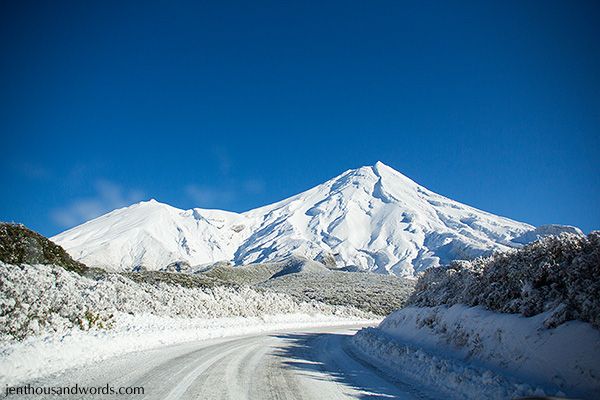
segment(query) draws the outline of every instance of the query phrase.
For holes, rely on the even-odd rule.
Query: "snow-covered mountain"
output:
[[[555,234],[563,230],[580,232],[577,228],[554,226],[541,229],[482,211],[451,200],[428,190],[379,161],[374,165],[348,171],[314,188],[274,204],[241,213],[201,209],[182,210],[152,200],[116,210],[55,236],[52,240],[64,247],[74,258],[88,265],[113,270],[130,270],[143,267],[149,270],[163,269],[171,264],[197,266],[223,260],[244,264],[277,260],[296,255],[341,267],[354,266],[375,272],[408,275],[456,259],[464,259],[519,246],[547,233]]]

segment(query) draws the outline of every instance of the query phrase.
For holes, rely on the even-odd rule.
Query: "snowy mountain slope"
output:
[[[348,171],[314,188],[274,204],[241,213],[201,209],[181,210],[152,200],[114,211],[53,237],[54,241],[62,246],[76,259],[89,265],[118,270],[129,270],[139,267],[155,270],[174,262],[184,262],[194,266],[221,260],[232,260],[236,265],[277,260],[294,255],[330,262],[334,259],[339,267],[353,265],[370,271],[408,275],[456,259],[471,258],[491,252],[519,246],[530,237],[538,237],[539,231],[528,236],[534,227],[472,208],[439,195],[430,191],[379,161],[374,165]],[[554,227],[545,231],[560,232],[563,227]]]
[[[153,200],[141,202],[128,207],[116,210],[81,225],[52,238],[57,243],[61,244],[73,257],[89,266],[95,266],[111,270],[129,270],[140,268],[156,270],[175,262],[182,261],[191,265],[197,265],[214,261],[229,259],[244,238],[244,217],[238,214],[224,211],[195,209],[189,210],[181,210]]]
[[[281,202],[244,213],[250,218],[262,220],[256,231],[235,253],[236,263],[260,262],[272,258],[274,253],[280,255],[295,253],[314,258],[324,251],[334,255],[342,265],[356,265],[369,270],[407,274],[458,258],[473,257],[494,249],[504,249],[515,245],[511,239],[533,229],[530,225],[519,223],[471,208],[431,192],[379,161],[375,166],[351,170],[308,191]]]

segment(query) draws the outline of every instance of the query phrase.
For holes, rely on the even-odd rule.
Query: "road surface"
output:
[[[123,398],[156,400],[219,399],[243,400],[248,399],[283,399],[287,400],[330,399],[408,399],[423,398],[413,389],[392,383],[365,364],[354,359],[346,350],[345,342],[358,328],[336,327],[306,329],[293,332],[280,332],[188,343],[128,354],[110,359],[92,366],[70,371],[35,382],[35,386],[85,386],[144,387],[144,395],[118,396],[48,396],[53,399],[92,399]],[[45,396],[31,396],[37,400]]]

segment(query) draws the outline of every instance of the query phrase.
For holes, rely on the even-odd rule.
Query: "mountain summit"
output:
[[[441,196],[425,188],[383,163],[347,171],[323,184],[279,202],[242,213],[201,209],[182,210],[152,200],[116,210],[55,236],[52,240],[64,247],[74,258],[86,264],[111,270],[162,269],[174,264],[192,267],[223,260],[244,264],[277,260],[293,255],[306,257],[333,266],[355,266],[362,270],[410,276],[427,268],[459,259],[467,259],[522,245],[545,233],[558,233],[562,231],[580,232],[577,228],[556,226],[538,228],[485,212]]]

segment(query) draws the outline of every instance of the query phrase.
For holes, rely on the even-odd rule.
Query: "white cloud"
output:
[[[98,180],[95,185],[95,194],[89,197],[76,199],[68,205],[64,207],[52,210],[50,216],[55,223],[64,228],[71,227],[99,216],[114,209],[126,206],[144,199],[144,192],[134,189],[125,189],[121,186],[106,180]]]
[[[215,188],[202,185],[191,184],[185,187],[186,194],[194,201],[196,206],[203,207],[209,207],[222,208],[227,205],[233,200],[235,195],[234,190],[227,188]]]
[[[209,208],[226,208],[232,205],[237,199],[263,193],[265,189],[265,185],[263,181],[258,179],[249,179],[240,184],[233,181],[216,186],[212,186],[193,184],[185,186],[185,194],[193,201],[195,206]]]

